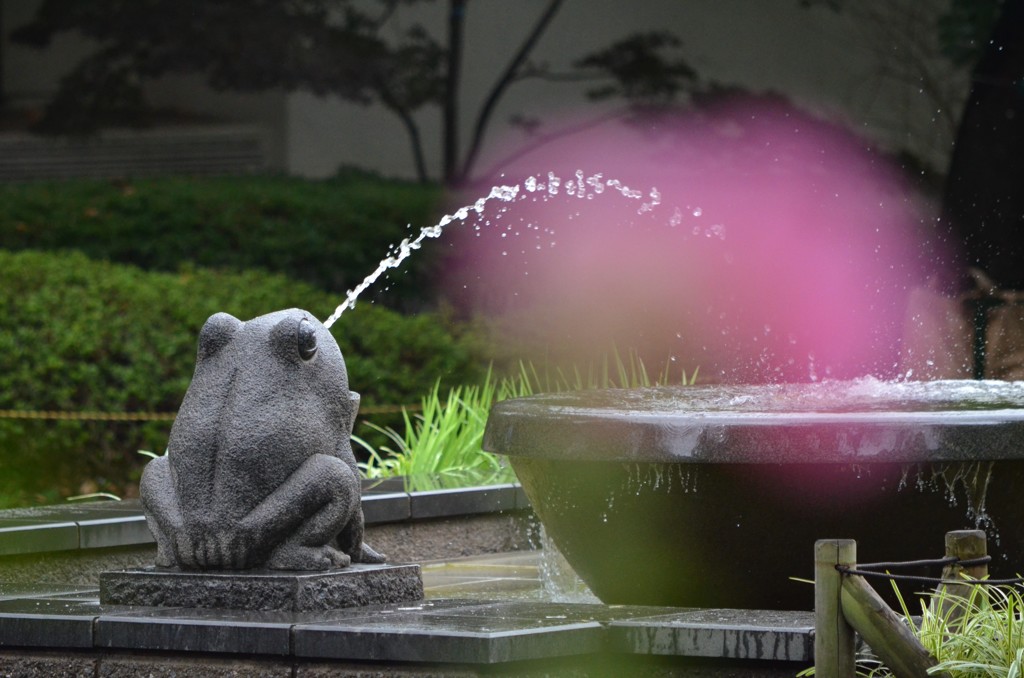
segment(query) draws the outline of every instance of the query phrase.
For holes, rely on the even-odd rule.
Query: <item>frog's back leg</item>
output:
[[[333,455],[313,454],[272,493],[241,521],[242,529],[259,535],[272,549],[266,565],[274,569],[318,570],[347,565],[350,559],[335,548],[334,538],[360,509],[359,482],[348,465]]]
[[[385,555],[379,553],[363,541],[364,529],[364,517],[360,507],[349,522],[337,537],[339,548],[351,557],[352,562],[371,564],[385,563],[387,559]]]
[[[151,460],[145,468],[140,483],[140,492],[143,508],[147,518],[147,524],[157,543],[156,565],[162,567],[170,567],[177,564],[173,547],[173,538],[182,531],[183,522],[179,499],[171,477],[169,459],[165,455]]]

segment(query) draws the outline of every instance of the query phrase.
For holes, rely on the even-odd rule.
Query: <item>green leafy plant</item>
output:
[[[168,420],[122,421],[74,417],[84,412],[174,413],[179,405],[193,373],[198,332],[208,316],[220,310],[245,319],[282,308],[301,307],[325,317],[340,298],[289,278],[258,271],[235,273],[187,267],[174,274],[142,271],[134,267],[91,260],[80,253],[12,252],[0,250],[0,411],[55,412],[59,418],[0,417],[0,506],[56,502],[67,496],[102,491],[133,497],[143,462],[136,449],[164,450],[170,428]],[[416,402],[441,374],[455,383],[473,383],[485,372],[487,362],[474,338],[462,334],[455,322],[437,314],[407,316],[367,303],[346,314],[332,329],[346,358],[352,388],[361,393],[363,408]]]
[[[619,387],[641,387],[668,384],[673,373],[671,360],[659,374],[652,376],[638,355],[631,351],[624,361],[616,349],[597,366],[546,369],[540,372],[530,363],[520,362],[517,375],[498,379],[489,370],[481,385],[454,387],[442,399],[440,379],[422,400],[420,413],[412,414],[403,408],[403,433],[389,427],[367,423],[368,427],[385,437],[388,442],[376,447],[358,436],[353,440],[365,449],[369,459],[359,466],[366,477],[372,479],[397,476],[405,477],[409,489],[417,490],[451,486],[484,485],[515,481],[514,474],[502,457],[483,451],[481,445],[488,414],[493,403],[509,398],[528,396],[538,392],[563,391]],[[696,369],[689,377],[682,370],[680,383],[693,384],[697,376]]]
[[[924,647],[938,662],[929,672],[946,674],[951,678],[1019,678],[1024,675],[1024,593],[1017,585],[970,585],[965,596],[950,592],[945,587],[923,597],[919,617],[914,621],[905,598],[893,581],[893,586],[901,612]],[[866,678],[890,678],[895,674],[867,649],[857,657],[857,674]],[[811,668],[796,674],[801,677],[815,675]]]
[[[540,372],[530,363],[519,363],[519,380],[532,392],[557,392],[587,390],[605,388],[641,388],[674,384],[691,385],[697,381],[699,367],[687,374],[685,368],[677,367],[675,359],[668,359],[659,372],[652,372],[637,351],[630,350],[624,359],[616,346],[599,361],[589,363],[582,369],[578,365],[546,367]]]
[[[1018,678],[1024,674],[1024,595],[1018,586],[980,586],[970,586],[967,597],[962,597],[948,593],[944,589],[930,597],[931,604],[922,603],[921,621],[916,625],[916,632],[923,645],[939,662],[934,672],[944,671],[952,678]]]
[[[503,459],[480,449],[488,412],[493,403],[512,395],[525,395],[526,390],[522,383],[511,379],[497,381],[489,370],[481,385],[455,387],[449,390],[445,399],[441,395],[441,381],[437,381],[429,394],[422,399],[420,412],[413,414],[403,409],[403,434],[393,428],[366,424],[387,438],[390,444],[376,448],[357,436],[354,441],[366,450],[369,456],[360,466],[366,478],[404,476],[411,489],[432,489],[445,486],[475,484],[484,485],[515,481],[514,475]]]
[[[443,192],[439,187],[385,179],[363,172],[347,171],[333,178],[318,181],[282,176],[209,177],[167,177],[122,181],[80,180],[0,184],[0,247],[11,250],[77,250],[94,259],[131,264],[147,270],[176,273],[185,265],[242,271],[252,269],[275,272],[334,293],[342,293],[358,284],[383,256],[412,229],[432,224],[441,211]],[[435,249],[419,252],[387,284],[390,288],[379,301],[392,307],[431,304],[441,263]]]

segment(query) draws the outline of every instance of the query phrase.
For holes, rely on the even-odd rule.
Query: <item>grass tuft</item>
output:
[[[908,623],[924,647],[938,662],[928,673],[933,674],[945,673],[950,678],[1022,678],[1024,674],[1024,594],[1019,586],[1008,585],[988,586],[970,586],[968,596],[959,596],[943,588],[922,598],[919,618]],[[866,678],[891,678],[895,674],[868,650],[857,656],[857,675]],[[901,612],[906,619],[912,619],[908,604],[893,581]],[[814,675],[814,668],[796,674],[800,676]]]
[[[452,387],[442,398],[441,384],[438,380],[430,393],[422,399],[420,412],[414,415],[403,408],[403,432],[369,423],[364,424],[385,437],[387,442],[376,447],[359,436],[352,440],[367,451],[368,459],[359,465],[364,476],[371,479],[404,476],[409,490],[424,490],[445,487],[495,484],[515,482],[514,473],[504,458],[482,450],[481,445],[489,411],[495,402],[542,392],[667,385],[674,371],[672,361],[657,375],[652,376],[641,358],[632,351],[625,360],[616,350],[596,366],[546,369],[539,371],[532,363],[520,362],[518,373],[510,377],[497,380],[489,369],[481,385]],[[695,369],[689,377],[683,370],[680,384],[689,385],[695,382],[698,373]]]

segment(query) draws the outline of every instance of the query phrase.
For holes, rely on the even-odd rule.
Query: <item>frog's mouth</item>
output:
[[[360,394],[354,391],[350,391],[349,394],[351,405],[351,416],[349,428],[350,436],[354,431],[354,427],[359,409],[361,398]]]

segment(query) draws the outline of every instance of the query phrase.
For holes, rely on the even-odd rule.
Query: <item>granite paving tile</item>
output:
[[[75,648],[91,648],[93,644],[93,625],[105,608],[92,601],[78,601],[38,598],[25,598],[13,600],[0,601],[0,646],[12,647]]]
[[[411,498],[411,518],[415,519],[432,518],[512,510],[516,508],[516,485],[510,484],[471,488],[434,490],[412,493]]]
[[[297,625],[294,629],[294,652],[297,657],[363,660],[485,664],[596,652],[601,647],[602,629],[596,622],[567,623],[563,620],[542,622],[513,619],[460,617],[458,608],[448,611],[346,619],[324,624]]]
[[[95,624],[95,646],[100,648],[138,650],[193,652],[209,652],[227,654],[290,655],[290,631],[293,623],[292,619],[245,619],[223,614],[198,615],[183,611],[160,610],[165,614],[154,614],[136,611],[127,614],[111,612],[100,615]]]
[[[596,621],[605,624],[618,621],[637,619],[644,621],[660,619],[668,615],[674,620],[681,612],[680,608],[617,605],[609,606],[601,604],[565,603],[539,601],[498,601],[460,607],[456,613],[462,616],[482,618],[486,617],[544,622],[562,620],[572,622]]]
[[[364,494],[362,498],[362,507],[365,523],[369,524],[404,521],[411,516],[411,507],[409,494],[402,492],[395,492],[385,493],[376,493]]]
[[[692,609],[661,615],[612,621],[608,623],[610,643],[617,651],[644,654],[753,660],[793,661],[807,662],[813,660],[813,613],[808,612],[714,609]]]
[[[79,548],[79,527],[73,522],[56,522],[40,519],[16,518],[14,519],[0,519],[0,555],[15,555],[51,551],[75,550]]]
[[[151,543],[155,541],[147,525],[145,516],[137,513],[127,513],[88,519],[78,520],[79,532],[79,547],[83,549],[111,547]],[[111,511],[106,513],[115,513]]]
[[[30,583],[15,582],[17,583],[0,582],[0,601],[14,600],[28,598],[58,598],[65,599],[85,596],[98,598],[98,589],[92,586],[80,586],[46,582]]]

